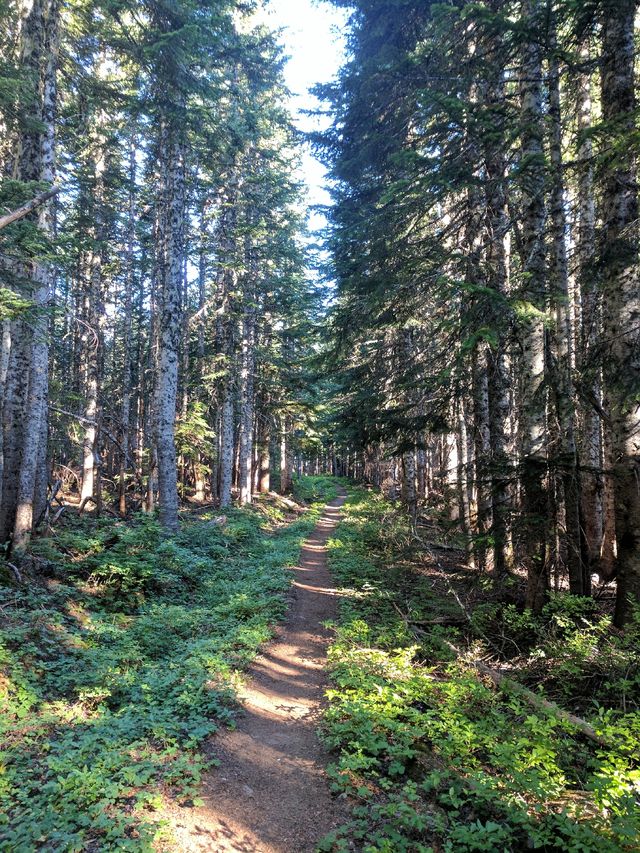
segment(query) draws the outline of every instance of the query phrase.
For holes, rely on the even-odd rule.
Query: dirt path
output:
[[[177,842],[176,850],[248,853],[311,853],[325,834],[348,818],[340,803],[331,797],[324,770],[329,758],[316,733],[326,677],[323,669],[330,636],[321,623],[336,617],[337,599],[327,567],[325,542],[335,527],[345,497],[339,497],[327,506],[321,519],[301,551],[300,564],[294,571],[293,598],[286,623],[278,631],[275,639],[251,666],[242,698],[245,708],[234,731],[219,734],[212,743],[221,762],[220,768],[205,777],[201,796],[205,803],[202,808],[182,809],[172,815],[172,830]]]

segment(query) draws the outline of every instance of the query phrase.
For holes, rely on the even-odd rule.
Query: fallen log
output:
[[[572,725],[584,736],[603,747],[612,748],[611,744],[594,730],[585,720],[560,708],[557,704],[547,700],[515,681],[503,672],[492,668],[477,658],[467,662],[480,673],[490,678],[496,687],[501,687],[519,696],[537,710],[544,710],[554,715],[559,719]],[[465,659],[462,651],[449,641],[443,638],[438,638],[458,659]],[[408,627],[420,624],[412,620],[393,603],[394,607]],[[417,627],[411,629],[416,634],[428,636],[427,632]]]
[[[468,661],[473,668],[490,679],[496,686],[503,688],[519,696],[537,710],[543,709],[559,719],[572,725],[584,736],[603,747],[611,748],[611,744],[594,730],[585,720],[560,708],[557,704],[545,699],[517,682],[501,671],[493,669],[482,661],[477,659]],[[463,653],[454,645],[447,640],[441,639],[441,641],[457,658],[464,659]]]

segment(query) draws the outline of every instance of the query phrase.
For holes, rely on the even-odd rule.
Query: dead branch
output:
[[[537,695],[502,672],[492,668],[479,659],[468,661],[470,665],[480,673],[490,678],[495,685],[516,694],[537,710],[543,709],[560,719],[570,724],[586,737],[604,747],[611,747],[608,741],[600,735],[583,719],[562,709],[556,704]],[[458,658],[464,659],[462,652],[449,641],[442,639],[443,644]]]
[[[22,577],[20,572],[17,566],[11,562],[7,562],[6,565],[13,573],[17,583],[22,584]]]
[[[143,487],[144,485],[137,475],[135,468],[135,464],[128,451],[126,452],[119,441],[103,424],[79,414],[50,405],[49,408],[57,413],[70,417],[83,424],[94,426],[102,433],[118,448],[125,458],[125,461],[140,486]]]
[[[543,709],[560,719],[571,724],[584,736],[604,747],[610,748],[611,744],[594,730],[585,720],[564,710],[554,703],[541,697],[500,671],[492,668],[477,658],[467,662],[480,673],[490,678],[494,685],[514,693],[522,698],[537,710]],[[438,638],[458,659],[465,660],[463,653],[456,646],[446,639]],[[419,624],[410,619],[392,602],[394,607],[408,627]],[[417,627],[411,629],[414,633],[427,636],[427,632]]]
[[[90,502],[97,506],[97,501],[95,497],[89,495],[84,498],[79,506],[78,511],[79,517],[85,511],[86,505]]]
[[[57,500],[57,496],[62,486],[62,480],[58,479],[53,486],[51,492],[49,499],[47,500],[43,509],[36,523],[35,527],[38,527],[49,515],[53,507],[53,503]]]
[[[13,223],[23,218],[36,208],[60,192],[60,187],[54,186],[49,190],[42,193],[20,207],[13,211],[0,217],[0,230]]]
[[[82,501],[78,509],[78,515],[80,516],[84,511],[88,502],[92,502],[94,505],[98,506],[98,502],[96,498],[92,496],[86,496]],[[101,507],[101,511],[105,512],[109,515],[115,518],[119,518],[119,514],[104,505]]]

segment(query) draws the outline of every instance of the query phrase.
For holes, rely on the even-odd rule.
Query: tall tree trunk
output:
[[[552,225],[552,279],[556,318],[555,330],[556,368],[553,375],[556,394],[559,435],[559,457],[558,462],[561,489],[564,502],[565,546],[571,592],[578,595],[590,595],[590,576],[582,561],[584,552],[580,508],[581,489],[575,432],[576,418],[572,370],[575,363],[574,346],[566,241],[567,226],[564,203],[565,188],[563,174],[562,145],[562,123],[558,59],[554,54],[550,61],[549,78],[550,157],[552,172],[551,198],[550,202]],[[555,29],[554,25],[552,48],[556,48]],[[556,530],[561,527],[556,519]]]
[[[512,557],[510,542],[510,512],[511,498],[509,490],[511,467],[507,429],[510,409],[510,383],[507,350],[507,320],[504,307],[508,294],[507,246],[508,222],[506,191],[506,159],[501,139],[504,133],[504,84],[500,71],[495,71],[499,76],[481,87],[482,98],[488,112],[488,119],[500,130],[500,134],[493,132],[484,142],[484,157],[486,165],[485,194],[486,218],[485,233],[487,284],[494,294],[489,302],[490,322],[496,338],[487,350],[487,360],[490,446],[491,512],[493,539],[493,569],[497,576],[504,576],[511,567]]]
[[[521,423],[522,451],[521,470],[524,515],[522,535],[528,572],[527,606],[538,612],[546,600],[549,584],[547,558],[547,495],[545,490],[546,460],[545,400],[543,392],[545,375],[545,339],[544,318],[547,305],[545,257],[545,187],[543,143],[541,50],[535,35],[539,22],[538,0],[523,0],[523,13],[534,31],[523,47],[520,82],[523,216],[522,231],[523,302],[520,311],[520,331],[522,351],[522,404]]]
[[[29,387],[26,405],[21,459],[18,477],[17,501],[12,550],[17,555],[23,554],[28,545],[34,521],[35,490],[38,483],[38,468],[43,469],[46,458],[49,354],[48,334],[49,319],[47,309],[53,291],[54,271],[50,264],[41,261],[34,264],[32,275],[35,288],[34,304],[37,311],[32,334],[29,370]],[[56,78],[58,47],[58,8],[56,0],[45,0],[43,4],[33,3],[41,17],[37,25],[41,32],[42,54],[40,58],[43,62],[41,115],[42,131],[38,148],[31,153],[38,158],[38,165],[30,164],[29,169],[38,170],[40,181],[53,184],[55,173],[55,121],[57,97]],[[41,231],[51,238],[54,233],[53,199],[39,208],[38,224]]]
[[[637,396],[640,383],[640,291],[638,277],[638,194],[631,134],[635,133],[634,42],[634,23],[637,0],[609,0],[604,5],[601,81],[601,95],[603,119],[615,138],[607,155],[603,200],[603,244],[602,248],[603,290],[605,297],[605,333],[608,349],[605,365],[606,396],[611,420],[616,509],[616,535],[618,547],[618,585],[615,618],[617,626],[623,625],[631,614],[631,605],[640,601],[640,491],[637,484],[640,467],[640,403]],[[629,145],[624,144],[628,133]]]
[[[255,388],[256,334],[257,312],[256,297],[257,279],[258,274],[254,248],[248,237],[245,251],[247,272],[244,291],[244,315],[242,325],[240,383],[240,395],[239,464],[239,484],[240,504],[245,505],[250,504],[252,499],[253,467],[253,428],[255,401],[254,392]]]
[[[132,299],[135,271],[135,258],[134,254],[135,236],[136,148],[136,138],[134,132],[130,138],[129,159],[128,215],[127,228],[126,263],[123,305],[124,314],[123,319],[122,348],[123,355],[122,378],[122,398],[120,416],[120,438],[119,493],[119,510],[122,516],[127,514],[126,473],[129,466],[132,383],[132,316],[133,310]]]
[[[163,265],[162,296],[159,335],[158,370],[156,380],[155,415],[160,521],[164,528],[172,532],[178,529],[177,463],[175,441],[175,427],[178,381],[178,364],[181,340],[183,299],[183,239],[185,206],[184,165],[184,149],[177,127],[165,127],[162,139],[161,161],[166,179],[166,193],[163,202],[166,208],[166,258]]]
[[[579,171],[578,180],[578,225],[577,244],[578,278],[581,300],[581,329],[578,358],[578,364],[583,381],[582,410],[581,459],[582,465],[581,511],[585,541],[585,559],[587,571],[602,571],[604,562],[608,565],[605,575],[612,569],[612,553],[607,560],[603,551],[604,539],[604,494],[602,430],[599,410],[602,406],[601,361],[599,353],[601,326],[596,250],[596,211],[595,207],[592,126],[591,72],[583,72],[577,78],[578,150]],[[587,65],[590,59],[590,49],[585,43],[581,50],[581,59]]]

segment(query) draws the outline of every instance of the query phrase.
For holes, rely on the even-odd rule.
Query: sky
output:
[[[321,0],[270,0],[267,9],[267,21],[275,29],[282,29],[281,40],[286,54],[289,58],[285,68],[285,81],[292,94],[290,107],[297,127],[306,132],[326,126],[327,120],[303,115],[301,111],[316,107],[319,103],[307,91],[316,84],[328,82],[334,78],[344,58],[345,40],[345,26],[348,16],[347,12]],[[330,198],[325,185],[325,170],[306,145],[302,160],[302,177],[308,188],[308,201],[310,205],[330,203]],[[308,226],[313,231],[323,226],[324,218],[319,214],[312,214]]]

